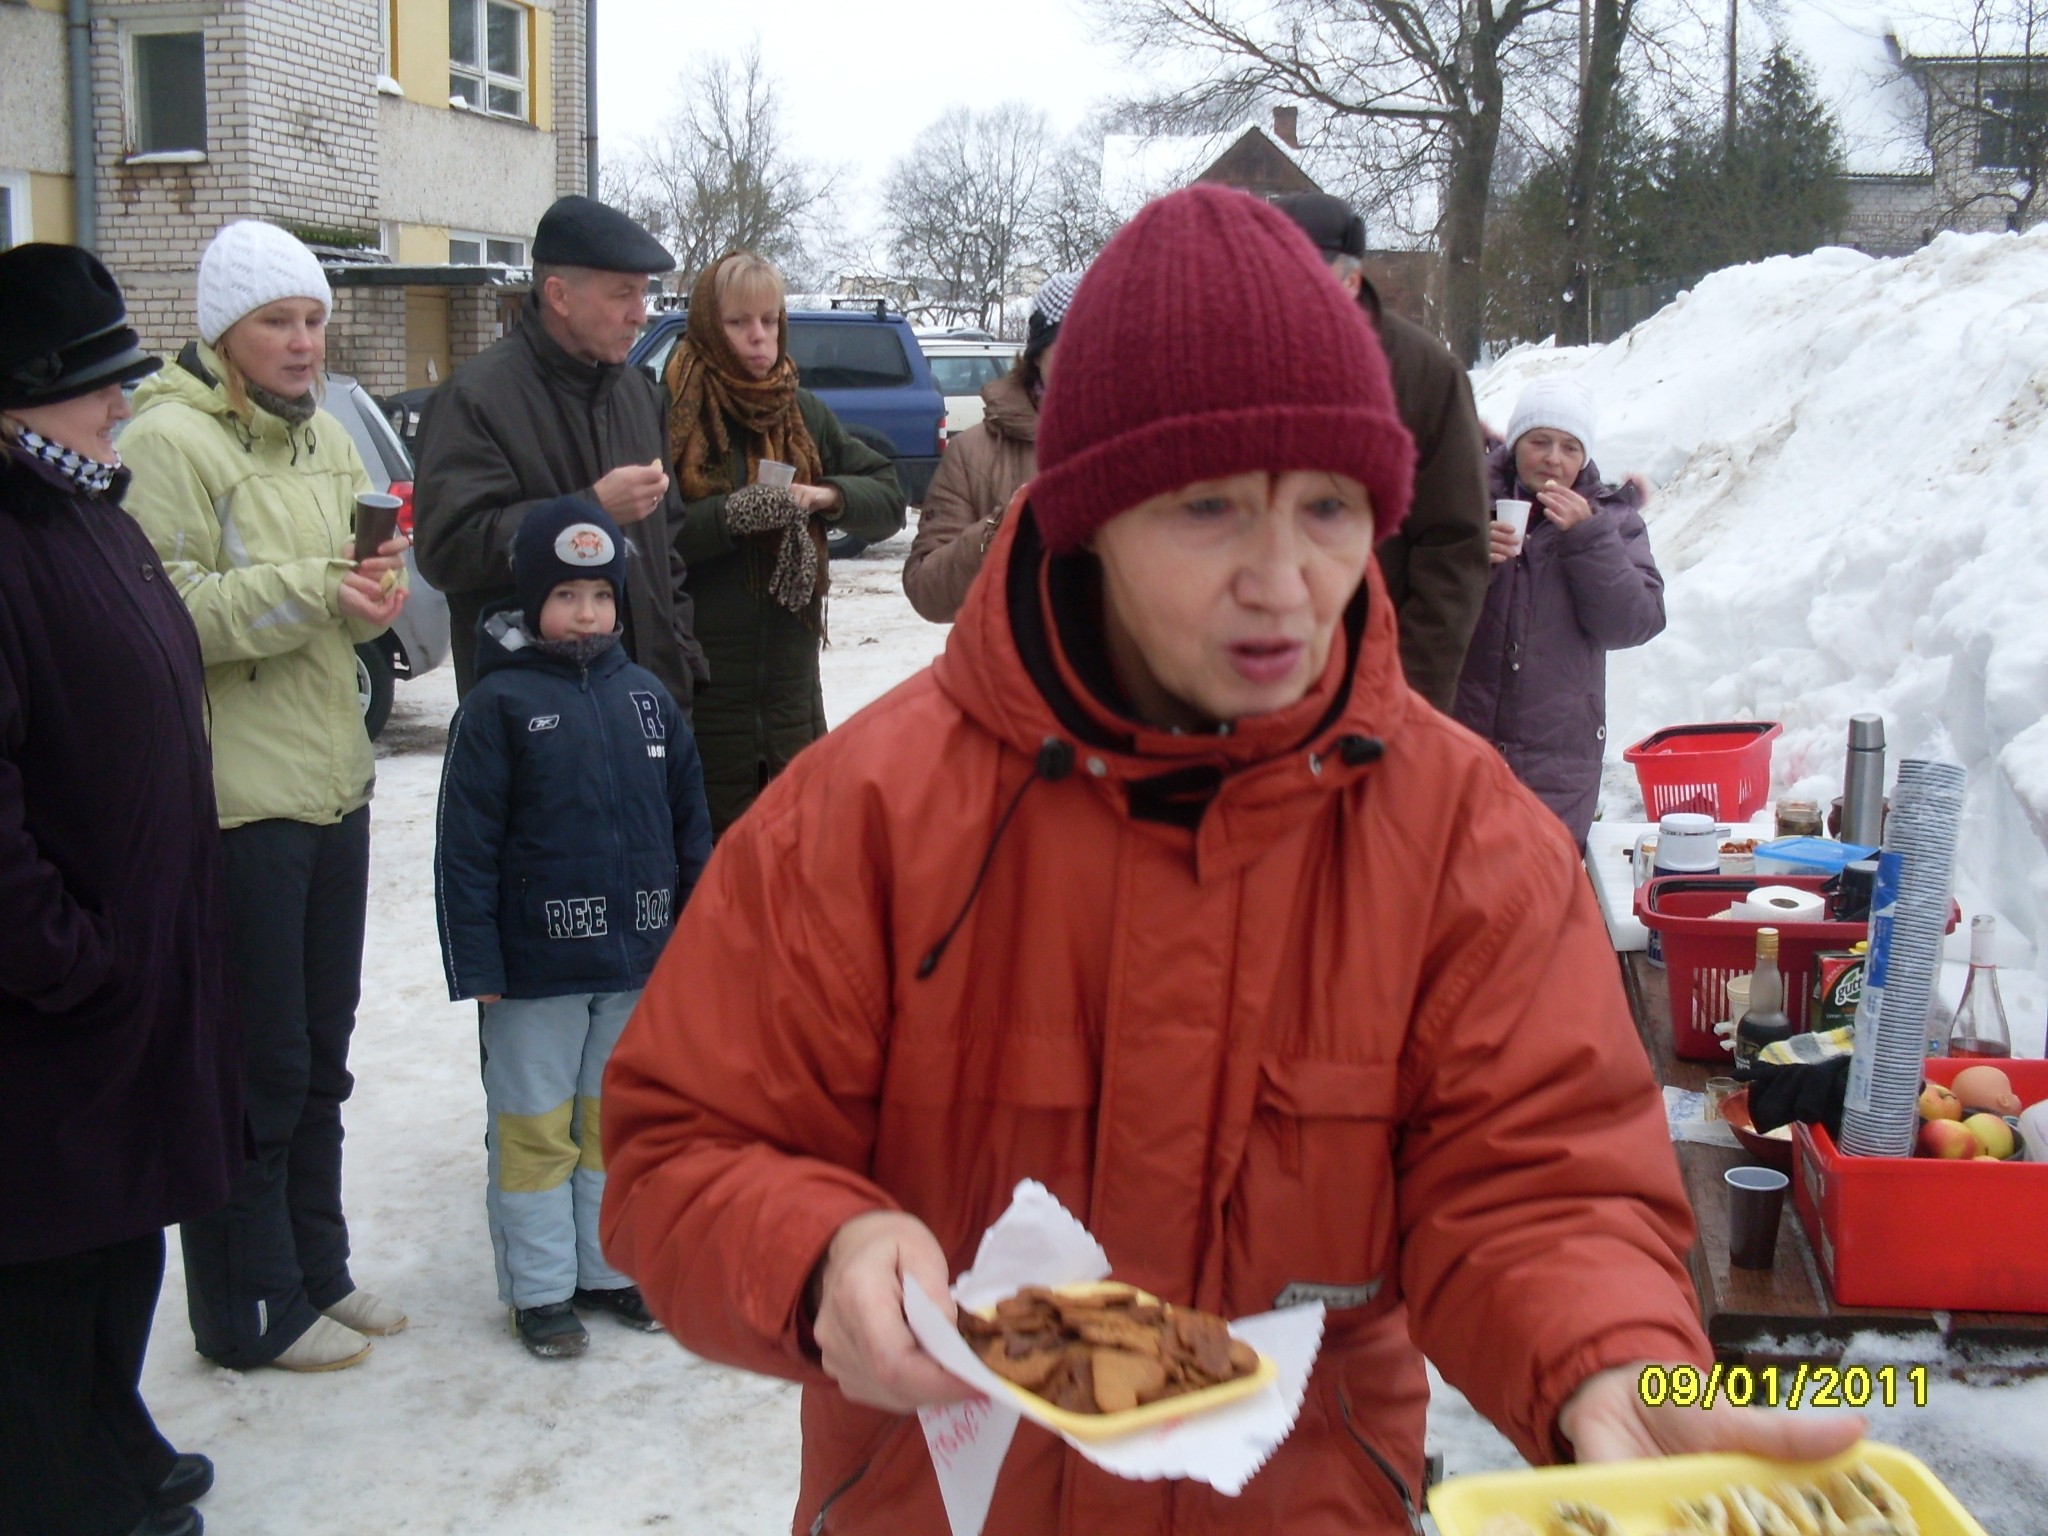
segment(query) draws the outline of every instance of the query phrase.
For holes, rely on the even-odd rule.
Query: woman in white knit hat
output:
[[[369,1351],[366,1335],[396,1333],[407,1321],[401,1309],[354,1286],[340,1196],[342,1105],[353,1085],[346,1062],[359,992],[368,874],[368,808],[375,762],[360,714],[353,647],[385,631],[404,603],[402,537],[366,553],[352,549],[354,496],[374,487],[346,430],[320,407],[330,289],[313,253],[280,227],[252,220],[225,225],[203,255],[197,278],[198,339],[135,396],[136,419],[120,445],[135,478],[126,506],[147,533],[198,626],[206,677],[233,940],[233,966],[247,1049],[245,1092],[254,1148],[222,1212],[182,1226],[189,1312],[199,1352],[225,1366],[328,1370],[356,1363]]]
[[[1492,497],[1529,504],[1525,533],[1499,517],[1490,527],[1490,584],[1460,677],[1454,717],[1498,747],[1517,777],[1557,814],[1583,849],[1596,810],[1605,744],[1605,657],[1608,651],[1643,645],[1664,629],[1663,585],[1640,513],[1648,498],[1648,484],[1633,476],[1618,486],[1605,484],[1592,458],[1597,418],[1591,393],[1574,378],[1541,378],[1524,389],[1511,418],[1506,443],[1492,451],[1488,464]]]

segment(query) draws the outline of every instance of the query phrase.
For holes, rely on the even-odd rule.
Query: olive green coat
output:
[[[330,825],[368,802],[374,777],[374,756],[363,722],[353,646],[382,634],[382,628],[344,617],[339,600],[357,493],[372,489],[368,472],[343,424],[323,411],[296,428],[258,407],[247,423],[235,415],[213,373],[219,364],[210,349],[194,346],[136,391],[136,417],[118,444],[133,477],[124,505],[151,542],[196,622],[205,669],[218,808],[223,828],[271,818]]]
[[[721,494],[686,503],[676,542],[688,569],[687,588],[694,601],[696,631],[711,677],[698,691],[692,716],[715,833],[722,834],[795,754],[827,731],[819,669],[820,638],[804,619],[749,583],[746,553],[726,522],[726,496]],[[847,434],[830,410],[807,391],[798,390],[799,407],[824,467],[824,482],[839,489],[845,506],[833,526],[870,543],[888,539],[904,527],[905,501],[889,459]],[[747,480],[742,431],[735,426],[727,476],[736,488]]]

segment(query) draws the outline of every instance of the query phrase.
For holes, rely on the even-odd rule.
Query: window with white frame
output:
[[[523,121],[528,119],[528,9],[509,0],[449,0],[450,99],[473,109]]]
[[[512,237],[500,237],[468,232],[452,232],[449,243],[449,264],[458,266],[499,265],[511,267],[526,266],[526,242]]]
[[[30,212],[30,193],[28,177],[21,173],[0,171],[0,251],[33,240]]]
[[[130,92],[132,152],[145,155],[202,152],[207,149],[204,34],[188,24],[181,28],[132,30],[129,38]]]

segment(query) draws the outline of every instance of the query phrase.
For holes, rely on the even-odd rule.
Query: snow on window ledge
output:
[[[405,94],[403,87],[396,79],[387,74],[380,74],[377,78],[375,84],[377,92],[382,95],[403,98]]]
[[[191,149],[135,153],[125,157],[123,164],[134,166],[163,165],[188,165],[205,163],[209,157],[204,150]]]

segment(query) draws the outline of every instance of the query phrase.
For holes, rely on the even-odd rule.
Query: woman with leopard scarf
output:
[[[902,529],[906,504],[889,460],[847,434],[831,411],[798,384],[798,369],[788,354],[783,279],[772,264],[754,253],[735,251],[704,270],[691,293],[687,332],[667,364],[669,454],[687,507],[678,536],[711,680],[694,701],[694,720],[714,829],[721,835],[798,751],[826,732],[819,667],[829,577],[824,530],[835,525],[872,543]]]

